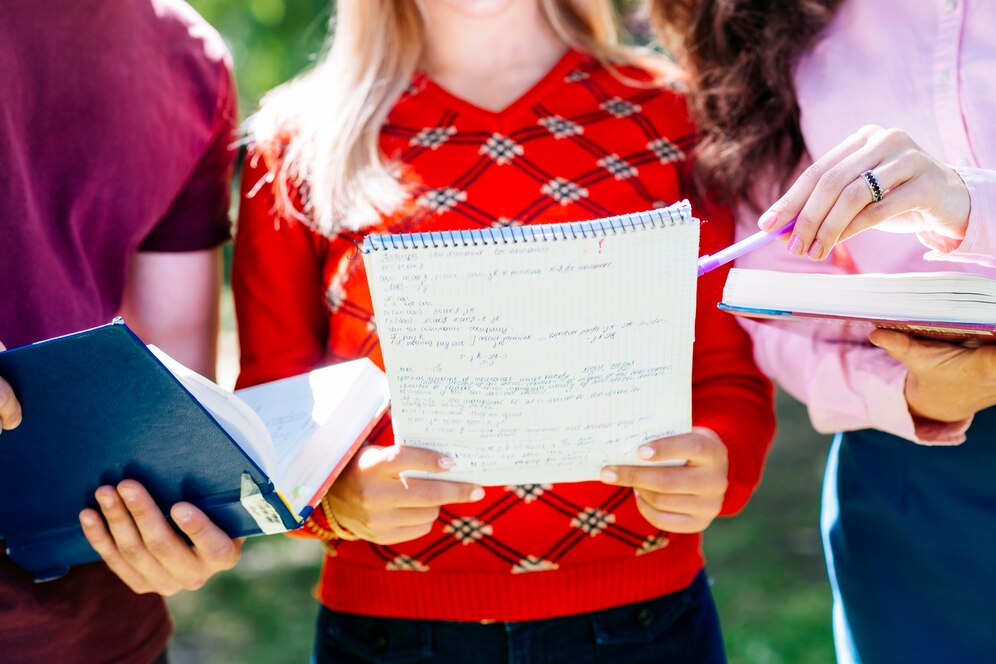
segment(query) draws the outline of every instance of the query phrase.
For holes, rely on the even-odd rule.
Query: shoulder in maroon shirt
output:
[[[90,2],[35,0],[0,4],[0,92],[5,100],[0,114],[0,202],[5,220],[0,250],[0,339],[9,347],[108,322],[119,311],[128,261],[136,251],[190,251],[211,248],[228,238],[228,187],[233,156],[229,148],[236,120],[235,97],[226,50],[219,36],[189,6],[177,0],[94,0]],[[5,662],[151,662],[163,649],[172,630],[163,600],[156,595],[135,595],[102,564],[81,566],[62,579],[38,585],[0,554],[0,658]]]

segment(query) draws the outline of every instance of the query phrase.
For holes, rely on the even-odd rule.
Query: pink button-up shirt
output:
[[[927,250],[914,235],[868,230],[844,244],[859,272],[960,271],[996,276],[996,38],[996,0],[846,0],[824,34],[799,64],[795,78],[803,132],[809,155],[821,156],[867,123],[903,129],[930,154],[955,168],[969,187],[972,205],[966,239],[949,255]],[[758,365],[807,406],[815,428],[822,432],[874,428],[922,443],[961,443],[970,421],[949,425],[913,421],[904,396],[905,367],[874,346],[830,340],[807,325],[795,330],[752,322],[744,322],[753,339]],[[821,263],[790,256],[783,243],[775,243],[738,261],[738,266],[806,272],[847,272],[831,258]],[[756,232],[757,214],[743,206],[739,213],[741,234]],[[808,156],[800,169],[812,162]],[[771,202],[780,192],[771,191]]]

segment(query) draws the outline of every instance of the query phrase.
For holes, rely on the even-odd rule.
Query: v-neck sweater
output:
[[[247,161],[235,259],[234,287],[242,342],[242,386],[300,373],[328,363],[366,357],[383,366],[366,274],[355,247],[368,232],[425,232],[592,219],[664,206],[690,195],[688,154],[696,136],[681,95],[655,84],[648,72],[628,66],[610,70],[589,56],[571,50],[535,86],[500,112],[487,111],[453,95],[420,73],[396,104],[380,134],[382,152],[414,190],[411,204],[361,232],[342,232],[330,238],[280,212],[265,174],[279,156],[273,146],[257,145]],[[317,595],[328,608],[357,614],[466,621],[522,621],[594,611],[657,597],[686,588],[703,566],[700,534],[667,533],[654,527],[638,512],[632,489],[594,482],[491,487],[478,503],[443,506],[429,535],[395,545],[336,540],[329,543]],[[721,513],[730,515],[742,508],[757,483],[773,430],[771,387],[754,365],[748,338],[732,318],[716,309],[726,271],[718,270],[699,281],[693,368],[693,423],[716,431],[729,449],[729,486]],[[695,208],[702,219],[701,252],[713,252],[732,241],[732,222],[727,210],[706,204]],[[394,444],[389,415],[374,428],[366,445]],[[328,526],[317,509],[310,523],[320,532]]]

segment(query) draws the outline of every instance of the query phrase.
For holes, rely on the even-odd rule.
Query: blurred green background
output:
[[[779,394],[779,433],[768,461],[762,485],[742,516],[717,522],[706,532],[706,553],[732,664],[821,664],[834,661],[830,625],[830,595],[825,576],[818,527],[819,486],[829,439],[812,432],[802,406]],[[184,593],[168,600],[177,626],[170,653],[172,664],[278,664],[308,661],[317,607],[311,593],[318,575],[322,552],[318,543],[277,536],[251,539],[245,546],[242,560],[235,570],[218,576],[197,593]],[[231,48],[239,84],[243,117],[251,113],[263,93],[313,62],[325,38],[332,4],[325,0],[190,0],[192,5],[221,32]],[[227,295],[219,381],[230,386],[238,369],[230,300]]]

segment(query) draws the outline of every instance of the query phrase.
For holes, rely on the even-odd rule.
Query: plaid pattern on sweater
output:
[[[586,55],[571,51],[524,96],[500,112],[485,111],[447,92],[420,74],[393,109],[381,136],[382,149],[412,189],[411,204],[362,233],[345,232],[330,238],[280,214],[269,185],[258,186],[274,156],[260,145],[247,163],[239,228],[234,282],[243,356],[240,386],[300,373],[321,365],[366,356],[383,366],[364,267],[356,249],[365,232],[425,232],[593,219],[668,205],[690,194],[685,178],[695,133],[680,95],[651,83],[649,74],[629,66],[613,72]],[[653,527],[638,513],[631,489],[592,483],[492,487],[478,504],[444,506],[431,533],[414,541],[388,546],[341,540],[330,545],[319,589],[320,600],[335,610],[383,616],[459,620],[528,620],[596,610],[658,596],[687,587],[703,565],[699,535],[668,534]],[[748,340],[733,320],[715,309],[726,271],[717,271],[700,281],[693,377],[693,422],[716,430],[730,449],[730,485],[723,513],[739,511],[757,482],[773,428],[770,386],[753,364]],[[726,210],[709,206],[702,232],[702,252],[711,252],[732,241],[732,223]],[[392,445],[391,421],[386,417],[372,433],[367,444]]]

